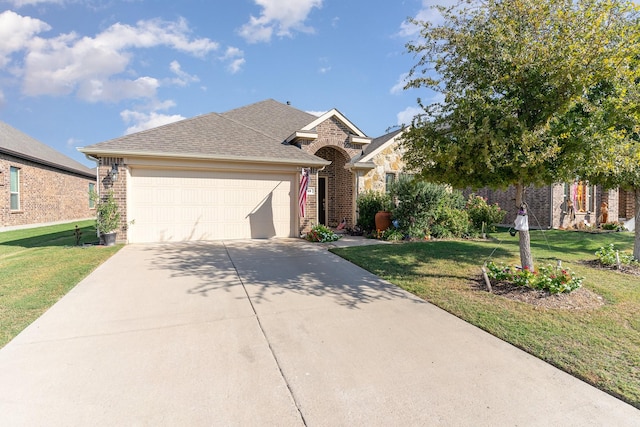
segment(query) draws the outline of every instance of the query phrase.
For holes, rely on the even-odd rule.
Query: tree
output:
[[[574,178],[585,145],[592,143],[579,127],[565,118],[577,105],[585,102],[585,97],[594,86],[617,75],[617,66],[631,55],[636,7],[632,2],[620,0],[493,0],[479,1],[467,0],[450,7],[437,6],[444,20],[438,24],[414,20],[421,30],[418,41],[407,44],[408,51],[417,57],[417,63],[411,68],[406,88],[426,88],[444,94],[444,102],[428,105],[417,99],[424,113],[414,117],[411,128],[403,135],[407,164],[429,180],[448,183],[458,188],[479,187],[503,188],[516,186],[516,207],[525,205],[525,188],[531,185],[543,185]],[[523,231],[519,234],[521,265],[533,269],[529,231]]]
[[[591,104],[596,103],[601,107],[597,109],[578,107],[573,116],[574,120],[582,120],[585,131],[590,132],[592,139],[595,143],[590,145],[590,149],[585,155],[580,174],[594,183],[600,184],[607,188],[616,187],[634,192],[635,210],[635,238],[633,254],[634,258],[640,260],[640,50],[628,63],[619,65],[617,78],[602,83],[589,96]],[[636,46],[640,45],[640,27],[636,33]]]

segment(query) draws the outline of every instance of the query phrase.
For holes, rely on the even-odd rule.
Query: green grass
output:
[[[20,230],[0,232],[0,348],[24,329],[98,266],[120,249],[122,244],[110,247],[96,246],[76,246],[74,230],[77,224],[82,233],[80,243],[97,243],[95,220],[67,224]]]
[[[640,409],[640,277],[622,274],[615,271],[590,268],[580,261],[594,260],[596,250],[613,242],[618,249],[631,251],[634,237],[631,233],[610,233],[594,234],[566,231],[551,230],[547,231],[532,231],[532,251],[537,264],[555,264],[559,258],[564,265],[585,278],[584,287],[602,296],[606,304],[598,309],[584,310],[542,309],[480,290],[472,284],[479,278],[481,265],[487,260],[509,264],[519,264],[518,236],[513,237],[504,231],[492,234],[494,241],[430,241],[333,249],[335,253],[351,261],[424,299],[514,345],[625,401]]]

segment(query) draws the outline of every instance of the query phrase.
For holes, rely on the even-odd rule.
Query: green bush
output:
[[[431,234],[435,237],[440,238],[463,237],[468,236],[471,223],[467,212],[463,210],[445,204],[438,208],[434,214],[434,222],[431,228]]]
[[[506,212],[499,207],[498,204],[488,205],[485,199],[475,194],[471,194],[467,200],[465,209],[467,211],[473,227],[477,230],[482,231],[484,226],[486,231],[495,231],[495,224],[500,224],[504,219]]]
[[[388,194],[372,191],[368,191],[359,195],[357,199],[358,218],[357,225],[364,231],[369,232],[376,229],[375,222],[375,216],[377,212],[391,209],[391,200]]]
[[[487,272],[487,276],[499,282],[504,282],[513,283],[514,285],[527,287],[533,289],[538,289],[547,291],[552,294],[564,293],[568,293],[581,287],[584,278],[577,276],[567,268],[562,268],[554,267],[550,265],[539,267],[538,271],[532,272],[528,268],[522,269],[518,269],[510,266],[498,265],[492,262],[486,264]]]
[[[639,265],[638,260],[635,260],[632,254],[627,252],[620,251],[615,248],[613,243],[610,243],[608,246],[599,248],[599,249],[595,254],[602,265],[609,266],[617,266],[616,252],[617,253],[621,265]]]
[[[601,225],[602,230],[609,230],[618,232],[625,231],[626,231],[626,228],[623,223],[617,222],[609,222],[611,223],[606,223]]]

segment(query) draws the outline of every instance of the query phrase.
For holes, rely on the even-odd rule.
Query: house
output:
[[[0,206],[0,230],[93,218],[95,214],[89,195],[91,190],[95,188],[96,176],[94,171],[3,122],[0,122],[0,191],[2,195]]]
[[[319,117],[270,99],[222,113],[210,113],[81,148],[82,152],[98,160],[99,192],[113,191],[123,215],[118,240],[135,243],[152,242],[284,237],[296,237],[318,224],[334,226],[345,219],[350,226],[356,222],[356,199],[359,191],[379,186],[373,182],[388,179],[385,170],[397,174],[401,164],[390,152],[399,131],[379,139],[370,138],[335,108]],[[308,172],[309,184],[304,196],[299,194],[301,178]],[[304,217],[300,213],[299,202],[306,197]]]
[[[557,183],[552,185],[540,187],[528,187],[525,192],[525,201],[528,207],[529,221],[530,227],[544,229],[548,228],[565,229],[599,226],[604,222],[622,221],[628,229],[633,230],[635,226],[634,217],[634,202],[633,193],[617,189],[606,190],[599,186],[591,185],[587,182],[576,180],[568,183]],[[506,190],[493,190],[485,188],[473,192],[478,195],[484,197],[490,205],[496,203],[506,211],[505,224],[514,224],[518,209],[515,205],[515,187],[511,187]],[[472,190],[465,190],[466,195]]]

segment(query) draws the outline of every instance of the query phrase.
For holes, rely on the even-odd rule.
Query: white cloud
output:
[[[402,74],[401,74],[396,84],[390,89],[390,93],[392,94],[396,94],[400,93],[404,90],[404,86],[405,86],[407,82],[406,80],[409,75],[408,73],[404,73]]]
[[[10,55],[28,48],[30,42],[36,34],[50,30],[51,28],[48,24],[40,20],[29,17],[22,16],[8,9],[7,11],[0,13],[0,43],[0,68],[4,68],[10,63],[11,59]]]
[[[9,3],[13,5],[14,7],[19,8],[28,5],[36,5],[44,3],[57,4],[62,4],[66,1],[64,0],[9,0]]]
[[[0,108],[2,108],[6,105],[6,101],[4,93],[1,89],[0,92]]]
[[[438,10],[432,7],[436,5],[448,7],[459,3],[459,0],[440,0],[436,1],[432,0],[422,0],[422,6],[414,18],[419,21],[426,21],[437,24],[442,22],[442,16]],[[399,35],[405,37],[412,37],[418,34],[421,28],[407,21],[406,21],[402,23],[401,22]]]
[[[307,113],[315,116],[320,117],[326,113],[328,112],[326,111],[306,111]]]
[[[406,125],[410,125],[414,117],[424,112],[420,107],[408,107],[402,111],[397,114],[397,123],[399,126]]]
[[[270,41],[274,33],[281,38],[285,36],[292,37],[292,30],[310,33],[314,31],[312,27],[308,27],[304,24],[313,8],[321,8],[323,0],[254,0],[257,5],[262,7],[262,11],[259,17],[250,16],[250,20],[239,29],[239,34],[250,43],[265,42]]]
[[[90,80],[84,81],[78,86],[77,95],[80,99],[91,102],[111,102],[116,103],[125,99],[129,99],[152,98],[156,93],[159,83],[157,79],[150,77],[142,77],[135,80]]]
[[[176,114],[172,115],[160,113],[176,106],[176,103],[172,100],[167,100],[161,101],[153,98],[148,104],[140,106],[134,110],[127,109],[120,113],[121,117],[125,124],[130,125],[126,130],[124,134],[130,134],[186,119],[182,115]]]
[[[66,147],[69,148],[74,148],[80,145],[83,141],[80,139],[73,138],[69,138],[66,142]]]
[[[222,61],[230,61],[229,66],[228,64],[227,69],[230,73],[235,74],[241,70],[246,61],[244,58],[244,52],[236,47],[228,47],[226,50],[224,55],[219,58]]]
[[[31,96],[48,95],[57,96],[75,94],[78,98],[91,102],[116,102],[125,99],[153,98],[160,84],[158,79],[150,76],[138,76],[131,66],[136,50],[157,47],[164,47],[202,58],[219,47],[217,43],[207,38],[193,38],[186,20],[181,18],[175,21],[150,20],[137,22],[135,26],[116,23],[94,37],[69,33],[50,38],[43,38],[36,34],[52,29],[49,25],[36,19],[21,16],[8,10],[0,15],[0,68],[6,68],[15,53],[25,51],[22,70],[16,67],[11,71],[22,78],[22,90],[25,95]],[[198,81],[197,77],[184,73],[177,62],[170,67],[181,84],[185,85],[189,82]]]
[[[125,134],[130,134],[153,128],[185,119],[185,117],[178,115],[170,115],[158,113],[154,111],[146,113],[147,112],[143,112],[128,110],[121,111],[121,116],[124,122],[128,124],[132,123],[132,125],[127,128]]]
[[[187,72],[183,71],[179,62],[174,60],[170,64],[170,70],[177,76],[170,80],[171,83],[182,87],[186,86],[190,83],[195,82],[199,82],[200,80],[198,76],[188,74]]]

